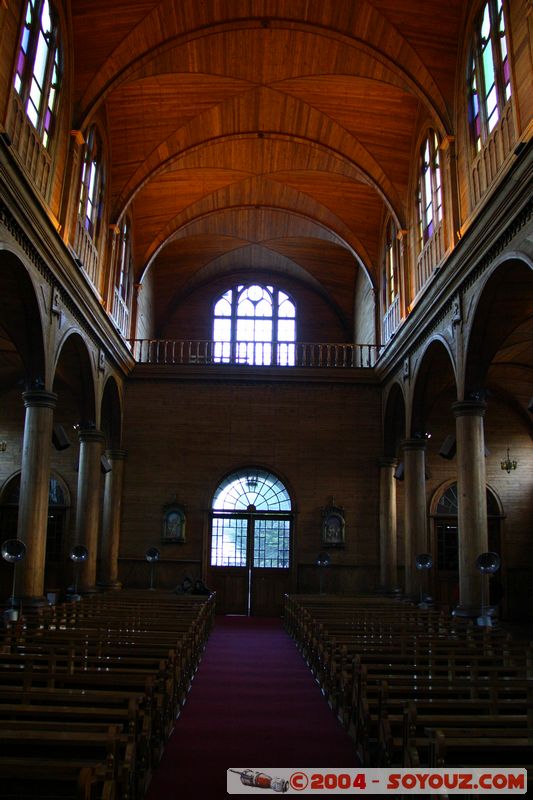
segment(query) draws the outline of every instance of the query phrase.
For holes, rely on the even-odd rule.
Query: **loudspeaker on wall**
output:
[[[101,458],[101,470],[104,475],[112,470],[112,464],[110,460],[104,455],[102,455]]]
[[[399,462],[399,463],[394,473],[394,478],[400,481],[404,479],[404,466],[403,462]]]
[[[63,426],[59,424],[54,424],[52,434],[52,442],[55,448],[60,451],[66,449],[70,446],[70,442],[68,438],[67,434]]]
[[[444,458],[449,460],[453,459],[456,453],[456,438],[454,434],[449,434],[445,439],[441,446],[439,451],[439,455]]]

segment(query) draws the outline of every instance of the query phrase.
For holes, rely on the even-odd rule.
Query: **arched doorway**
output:
[[[279,615],[282,609],[284,593],[290,589],[292,506],[288,490],[276,475],[264,469],[248,468],[230,474],[219,485],[214,495],[212,504],[209,558],[209,584],[217,593],[217,609],[223,613],[266,615]]]
[[[49,590],[53,589],[62,588],[66,585],[64,575],[67,559],[69,523],[70,495],[67,487],[63,480],[56,474],[52,474],[50,478],[49,487],[46,544],[45,569],[45,589]],[[20,471],[8,481],[3,490],[0,497],[0,521],[3,539],[17,538],[17,526],[21,476]]]
[[[459,602],[458,589],[459,574],[458,567],[458,506],[457,483],[453,482],[434,496],[432,518],[432,545],[434,564],[434,598],[442,605],[453,607]],[[493,491],[488,486],[486,490],[488,535],[488,549],[501,555],[501,522],[502,514],[499,501]],[[501,575],[495,579],[501,587]],[[498,604],[500,597],[493,597],[494,602]]]

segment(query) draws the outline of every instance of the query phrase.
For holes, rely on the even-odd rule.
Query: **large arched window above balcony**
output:
[[[506,35],[506,25],[503,0],[489,0],[483,6],[477,19],[473,35],[471,54],[468,67],[469,105],[469,116],[470,130],[475,152],[479,152],[503,115],[505,107],[511,97],[511,78]]]
[[[433,129],[429,129],[422,142],[419,153],[418,184],[416,201],[417,217],[417,233],[419,254],[417,261],[415,283],[416,292],[420,291],[432,275],[433,271],[442,259],[444,255],[444,242],[442,188],[439,141],[438,135]]]
[[[28,0],[23,23],[14,76],[14,86],[28,118],[37,132],[44,146],[48,147],[53,134],[56,118],[61,75],[59,21],[54,7],[46,0]]]
[[[286,293],[271,285],[251,284],[241,284],[227,291],[215,302],[213,320],[214,360],[218,362],[284,366],[295,365],[296,320],[296,309],[294,303]]]
[[[86,137],[81,170],[79,199],[74,249],[83,268],[95,286],[97,285],[98,262],[98,243],[102,221],[103,211],[104,185],[104,166],[102,141],[96,126],[92,125],[89,129]]]
[[[434,130],[430,130],[422,145],[420,152],[419,184],[418,189],[418,218],[419,240],[420,250],[433,237],[442,221],[442,193],[439,148],[438,137]]]
[[[117,259],[113,292],[112,317],[123,336],[127,338],[129,333],[129,323],[131,296],[133,284],[132,248],[131,229],[131,221],[126,217],[121,224],[117,249]]]
[[[503,0],[487,0],[481,6],[472,29],[466,69],[467,90],[465,94],[468,107],[468,135],[470,139],[470,150],[471,209],[475,208],[493,184],[506,160],[512,154],[516,140],[516,136],[512,102],[511,68],[507,38],[508,34]]]
[[[394,333],[399,324],[400,318],[400,251],[397,227],[393,219],[389,218],[385,231],[383,263],[382,291],[383,313],[383,341],[387,342]]]

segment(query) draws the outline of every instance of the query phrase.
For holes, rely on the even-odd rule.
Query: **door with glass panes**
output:
[[[290,590],[292,517],[290,497],[285,487],[277,477],[266,470],[249,469],[230,474],[219,486],[213,500],[211,523],[210,556],[208,574],[209,587],[217,592],[217,612],[229,614],[251,614],[259,616],[279,616],[282,611],[284,594]]]

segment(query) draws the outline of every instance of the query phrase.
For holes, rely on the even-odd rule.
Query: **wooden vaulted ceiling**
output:
[[[75,119],[82,129],[99,113],[107,119],[111,221],[118,221],[127,210],[133,218],[136,281],[151,272],[160,331],[182,294],[207,276],[245,266],[282,271],[317,288],[353,324],[354,292],[359,269],[363,269],[374,287],[378,286],[380,239],[385,212],[392,211],[401,227],[407,226],[413,153],[421,121],[428,120],[443,134],[451,130],[458,49],[466,5],[460,0],[257,0],[76,0],[72,5]]]

